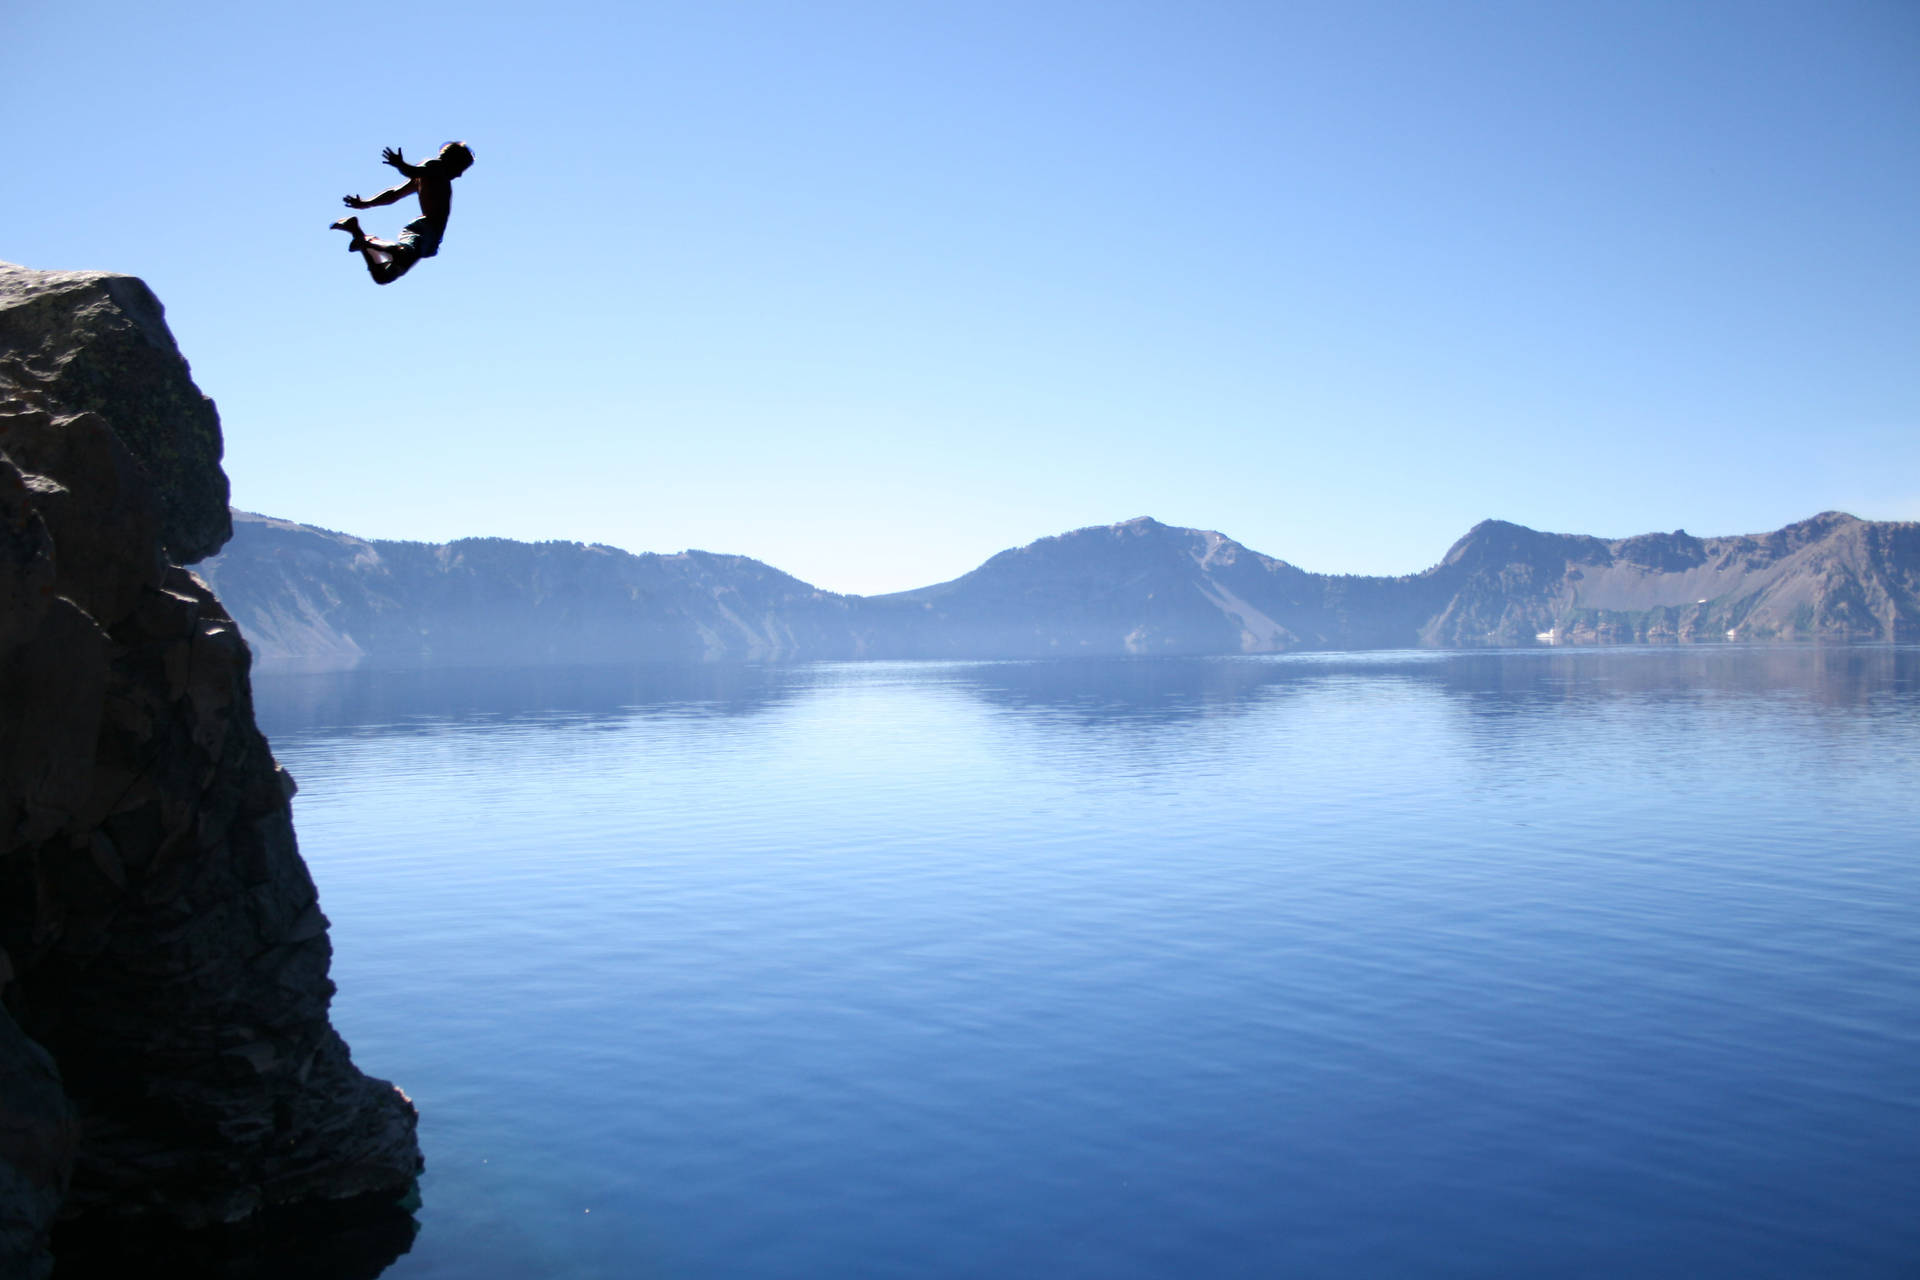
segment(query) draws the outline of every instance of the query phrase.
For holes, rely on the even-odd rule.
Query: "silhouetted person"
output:
[[[383,149],[383,162],[397,169],[407,180],[366,200],[357,195],[345,195],[344,204],[355,210],[392,204],[413,193],[418,195],[422,215],[407,224],[396,242],[366,236],[355,217],[345,217],[331,224],[332,229],[345,230],[351,234],[349,249],[362,254],[375,283],[385,285],[405,274],[420,259],[437,254],[450,215],[452,182],[474,162],[470,149],[462,142],[446,142],[435,157],[419,165],[408,164],[399,148]]]

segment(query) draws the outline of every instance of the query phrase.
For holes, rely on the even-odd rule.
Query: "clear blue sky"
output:
[[[1909,0],[1292,3],[445,3],[289,5],[13,0],[0,9],[0,135],[10,162],[0,257],[37,267],[110,268],[146,277],[223,419],[236,505],[368,536],[437,539],[483,534],[748,553],[829,589],[880,592],[951,578],[1006,545],[1137,515],[1212,528],[1312,570],[1393,573],[1422,569],[1481,517],[1610,536],[1681,527],[1703,534],[1761,531],[1836,506],[1866,517],[1920,519],[1920,4]],[[420,156],[454,136],[474,146],[442,255],[380,290],[328,229],[343,193],[383,187],[382,145]],[[390,235],[411,212],[383,208],[364,220]]]

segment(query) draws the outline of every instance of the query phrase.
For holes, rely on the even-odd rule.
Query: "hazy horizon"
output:
[[[1251,544],[1227,530],[1203,525],[1177,525],[1146,513],[1128,518],[1038,534],[1009,543],[983,557],[981,561],[945,578],[925,580],[903,587],[871,592],[837,591],[833,594],[860,596],[896,594],[943,584],[972,572],[1003,551],[1017,550],[1047,539],[1102,529],[1111,529],[1145,520],[1170,528],[1218,534],[1252,552],[1285,562],[1307,572],[1331,577],[1337,574],[1300,561],[1280,551]],[[552,543],[606,547],[633,556],[656,555],[669,556],[692,553],[742,557],[755,560],[823,590],[831,590],[750,549],[717,546],[633,547],[574,538],[513,538],[508,540],[534,545]],[[482,532],[459,534],[445,539],[387,538],[350,529],[339,529],[272,513],[253,511],[235,506],[236,513],[295,524],[369,542],[407,542],[439,545],[506,536]],[[1648,534],[1684,533],[1704,540],[1766,535],[1777,529],[1758,529],[1730,532],[1680,529],[1611,533],[1566,529],[1543,529],[1534,531],[1551,535],[1595,537],[1610,542]],[[1417,575],[1440,564],[1450,549],[1481,523],[1515,523],[1491,515],[1462,530],[1417,567],[1385,573],[1356,576],[1396,578]],[[1872,523],[1881,523],[1876,517],[1832,510],[1809,513],[1778,527],[1786,527],[1836,513]]]

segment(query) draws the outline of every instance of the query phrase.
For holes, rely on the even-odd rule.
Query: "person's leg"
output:
[[[370,274],[376,283],[386,283],[391,277],[385,274],[391,265],[390,255],[385,250],[390,246],[369,237],[357,236],[351,247],[361,254]]]
[[[384,284],[394,277],[388,270],[390,266],[390,258],[387,252],[392,246],[367,236],[359,224],[357,217],[347,216],[332,223],[330,229],[346,231],[350,234],[349,251],[361,254],[373,279],[378,283]]]
[[[331,223],[331,229],[344,230],[350,234],[349,251],[361,253],[374,283],[384,285],[404,275],[421,256],[410,242],[412,236],[405,236],[401,242],[387,241],[366,235],[355,217],[348,216]]]
[[[378,285],[390,283],[406,273],[418,261],[418,255],[403,245],[385,241],[370,237],[365,237],[360,247],[372,278]]]

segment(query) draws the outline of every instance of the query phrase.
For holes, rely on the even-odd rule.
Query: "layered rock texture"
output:
[[[1701,539],[1679,531],[1617,540],[1542,533],[1504,522],[1483,521],[1426,572],[1393,578],[1319,575],[1254,551],[1220,534],[1141,519],[1069,532],[1001,553],[961,579],[913,591],[865,599],[822,592],[755,560],[700,552],[639,556],[602,546],[475,539],[441,545],[366,540],[237,511],[235,540],[205,568],[266,663],[312,668],[695,659],[954,658],[1274,652],[1292,649],[1463,648],[1561,643],[1813,640],[1884,641],[1920,638],[1920,526],[1827,513],[1769,534]]]
[[[248,650],[230,614],[184,564],[218,550],[230,531],[217,415],[192,382],[152,293],[135,278],[96,272],[38,272],[0,263],[0,875],[0,1099],[0,1275],[43,1274],[52,1215],[195,1226],[240,1221],[271,1205],[405,1194],[421,1166],[412,1105],[388,1083],[361,1075],[329,1023],[328,924],[295,844],[289,802],[293,789],[252,720]]]

